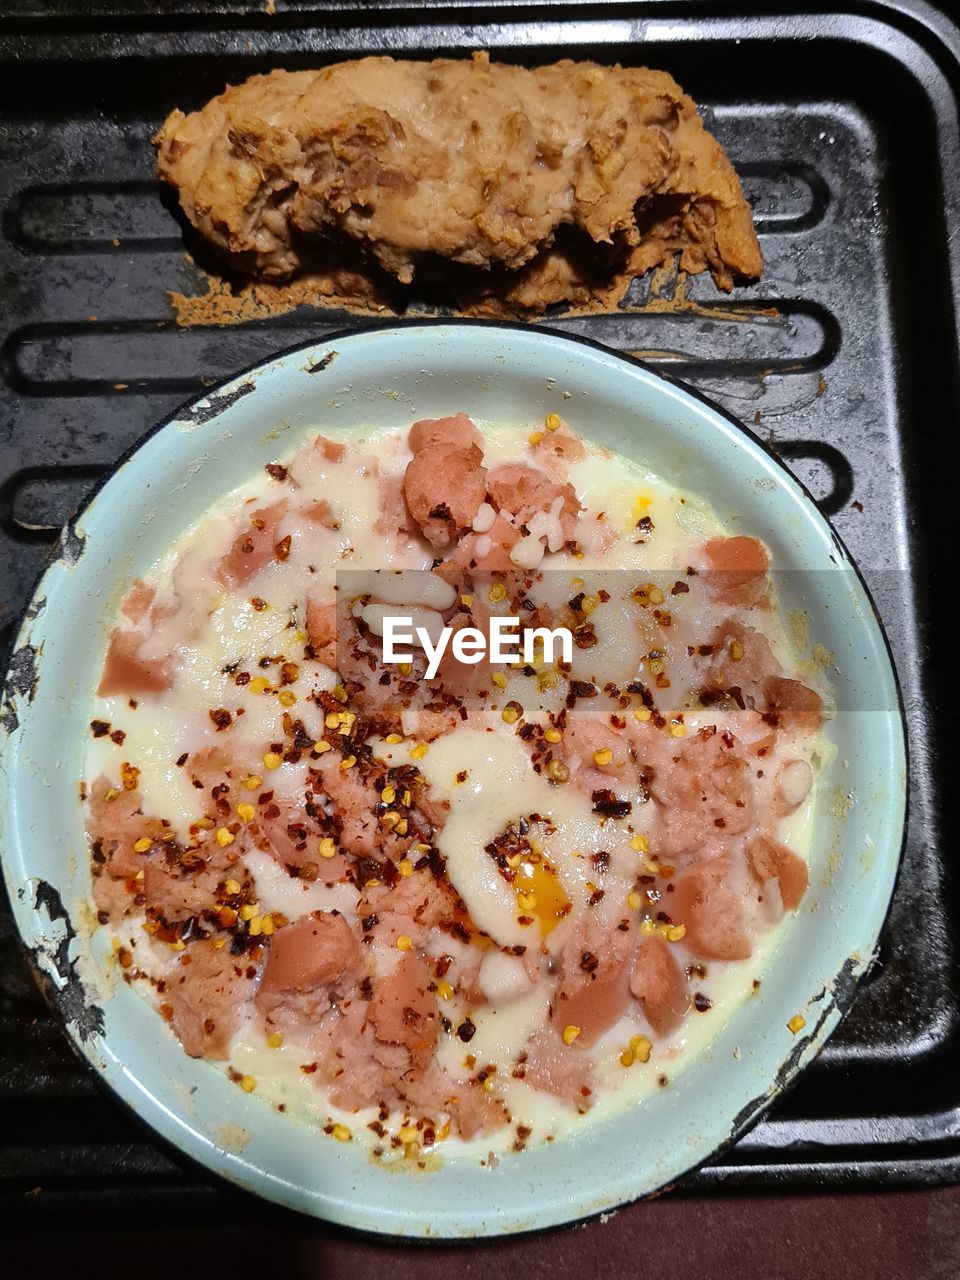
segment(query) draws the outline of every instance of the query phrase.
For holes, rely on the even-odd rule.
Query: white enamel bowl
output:
[[[79,1048],[110,1086],[164,1137],[226,1178],[300,1211],[374,1232],[449,1237],[524,1231],[582,1218],[669,1185],[745,1130],[816,1052],[839,1021],[872,957],[894,884],[904,826],[906,763],[899,695],[886,643],[861,580],[834,534],[805,491],[750,433],[709,403],[629,359],[587,342],[528,327],[453,321],[350,333],[270,359],[173,416],[126,457],[66,530],[60,550],[38,585],[15,645],[0,721],[0,849],[17,924]],[[130,579],[142,573],[218,497],[291,448],[309,428],[331,435],[359,423],[390,428],[459,410],[490,421],[536,421],[555,409],[592,440],[643,460],[660,475],[708,498],[717,514],[766,539],[781,577],[784,607],[805,609],[814,639],[835,655],[838,714],[828,730],[839,750],[832,781],[850,800],[842,809],[822,798],[816,820],[811,887],[798,914],[785,925],[756,997],[737,1009],[708,1049],[673,1074],[669,1086],[617,1118],[587,1125],[572,1137],[485,1168],[447,1158],[436,1171],[414,1175],[384,1171],[357,1145],[332,1142],[239,1090],[211,1064],[190,1059],[144,1000],[114,976],[107,940],[91,931],[90,880],[78,787],[89,726],[89,694],[97,682],[112,609]],[[803,1013],[807,1027],[795,1037],[786,1025],[792,1014]]]

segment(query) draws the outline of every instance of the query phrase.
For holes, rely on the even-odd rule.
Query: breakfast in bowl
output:
[[[83,796],[98,924],[109,935],[120,973],[152,1003],[190,1056],[211,1060],[244,1091],[386,1161],[446,1154],[481,1160],[553,1141],[664,1088],[762,982],[764,960],[808,889],[813,806],[835,751],[824,732],[832,695],[819,667],[795,655],[770,576],[771,555],[754,530],[724,527],[703,497],[586,438],[554,412],[525,423],[482,422],[462,412],[402,425],[308,435],[299,447],[214,503],[122,597],[90,717]]]
[[[851,561],[808,495],[756,438],[695,394],[595,344],[525,327],[457,321],[380,327],[290,349],[184,407],[131,451],[73,522],[35,592],[17,639],[0,746],[4,872],[16,921],[77,1048],[118,1096],[178,1149],[230,1180],[299,1211],[382,1234],[453,1237],[529,1231],[604,1211],[670,1184],[748,1129],[836,1028],[872,958],[896,872],[904,819],[905,755],[895,679],[876,614]]]

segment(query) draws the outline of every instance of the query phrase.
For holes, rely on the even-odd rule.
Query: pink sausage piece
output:
[[[591,949],[586,949],[577,941],[568,945],[564,955],[564,973],[553,1002],[551,1018],[559,1033],[571,1025],[579,1027],[580,1033],[576,1041],[578,1047],[587,1048],[606,1030],[620,1019],[629,1006],[631,965],[636,938],[633,930],[624,931],[614,928]]]
[[[580,439],[568,428],[562,425],[558,430],[544,432],[542,437],[533,447],[533,456],[547,468],[556,470],[558,466],[568,465],[586,458],[586,448]]]
[[[510,551],[522,535],[517,528],[497,512],[494,523],[485,534],[469,533],[460,539],[452,555],[438,569],[440,575],[450,580],[452,574],[462,569],[481,572],[512,572],[516,567],[510,557]]]
[[[501,1128],[510,1119],[503,1103],[495,1097],[474,1086],[467,1087],[451,1078],[437,1063],[431,1062],[422,1070],[409,1071],[403,1078],[402,1085],[407,1104],[428,1115],[446,1112],[450,1117],[453,1129],[466,1139]]]
[[[743,625],[729,617],[718,627],[711,640],[714,651],[708,672],[708,687],[723,689],[739,688],[748,692],[758,687],[764,679],[779,671],[779,665],[765,636],[759,631]]]
[[[136,578],[121,604],[120,612],[135,625],[140,623],[146,616],[156,596],[156,587]]]
[[[333,803],[341,819],[342,825],[338,842],[343,849],[359,856],[369,856],[373,849],[380,848],[390,830],[377,822],[376,809],[379,797],[375,787],[371,783],[364,781],[356,770],[344,771],[332,753],[323,758],[318,768],[325,792]]]
[[[439,444],[451,446],[460,449],[466,449],[472,446],[482,447],[482,438],[474,423],[466,414],[459,413],[448,417],[420,420],[414,423],[409,432],[408,442],[411,452],[415,454],[428,447]]]
[[[487,479],[487,487],[490,499],[494,506],[515,516],[518,523],[523,523],[537,512],[548,511],[558,496],[563,499],[560,516],[566,537],[572,536],[573,524],[581,508],[572,485],[557,483],[543,472],[524,463],[509,463],[492,469]]]
[[[142,798],[138,788],[116,787],[102,774],[92,784],[89,795],[87,817],[87,831],[99,850],[94,865],[104,868],[98,880],[107,875],[118,878],[132,878],[145,867],[147,858],[132,848],[137,840],[146,836],[159,843],[168,829],[160,819],[145,816],[142,811]]]
[[[98,696],[110,696],[118,694],[134,695],[164,692],[173,684],[173,664],[171,658],[144,659],[139,656],[139,651],[144,639],[141,633],[117,628],[111,634],[100,683],[97,690]]]
[[[709,848],[714,839],[742,834],[753,821],[749,766],[740,750],[740,744],[730,736],[702,730],[672,754],[657,772],[652,787],[662,825],[657,849],[668,858],[697,849]]]
[[[670,897],[670,913],[676,922],[686,925],[686,942],[692,951],[703,958],[722,960],[747,959],[752,953],[751,942],[744,928],[740,902],[722,882],[728,865],[723,856],[711,859],[675,880],[674,892]]]
[[[786,911],[796,910],[807,888],[809,878],[807,864],[785,845],[765,835],[758,835],[749,841],[747,848],[747,860],[752,874],[760,883],[773,878],[778,879],[783,906]]]
[[[287,501],[283,499],[269,507],[255,510],[248,516],[248,525],[239,534],[217,568],[217,576],[224,586],[235,589],[245,584],[276,555],[277,528],[287,508]]]
[[[375,525],[375,531],[389,535],[412,534],[416,532],[416,527],[406,506],[403,489],[403,477],[398,475],[381,475],[378,480],[379,500],[379,510]]]
[[[306,616],[306,627],[309,641],[314,650],[318,660],[332,666],[336,661],[335,649],[337,612],[335,604],[322,602],[308,597]]]
[[[822,723],[822,701],[818,694],[799,681],[772,675],[764,682],[763,690],[765,700],[764,713],[775,718],[780,727],[792,732],[815,733]]]
[[[332,912],[316,912],[278,930],[272,938],[266,966],[258,997],[271,996],[276,993],[307,992],[336,983],[345,977],[352,977],[360,967],[360,948],[356,936],[344,917]]]
[[[638,949],[630,980],[630,990],[641,1004],[647,1019],[657,1035],[669,1035],[683,1020],[691,1003],[684,974],[670,949],[670,945],[657,937],[642,939]]]
[[[164,849],[143,858],[143,878],[139,885],[145,906],[150,910],[158,912],[167,923],[181,922],[208,911],[215,898],[218,885],[229,872],[216,864],[223,862],[222,857],[206,861],[199,854],[195,862],[183,867],[175,857],[169,857]]]
[[[320,499],[316,502],[304,509],[303,513],[306,518],[329,530],[335,530],[340,527],[340,523],[337,519],[327,499]]]
[[[200,940],[183,953],[173,975],[167,978],[161,1002],[171,1010],[170,1021],[187,1055],[222,1061],[228,1057],[231,1038],[238,1024],[240,1007],[252,994],[256,976],[248,976],[249,957],[234,958],[227,948],[216,949],[208,942]]]
[[[387,1044],[399,1045],[407,1049],[416,1065],[423,1067],[433,1054],[439,1036],[439,1017],[436,997],[430,989],[432,976],[425,960],[414,952],[408,952],[389,974],[375,983],[373,996],[369,1006],[369,1017],[378,1040]]]
[[[417,453],[407,466],[404,478],[404,494],[409,511],[428,541],[437,548],[444,548],[472,523],[486,494],[486,472],[482,464],[483,454],[479,447],[472,445],[466,448],[443,444],[426,446]]]
[[[334,441],[319,434],[314,443],[316,450],[327,460],[336,463],[342,461],[347,451],[346,445],[340,442]]]
[[[144,631],[115,628],[111,633],[98,692],[99,697],[120,694],[133,695],[163,692],[171,687],[174,675],[172,658],[166,657],[147,659],[141,658],[139,652],[146,637]],[[120,606],[120,612],[136,626],[142,623],[152,611],[152,620],[156,621],[170,611],[162,612],[154,603],[156,592],[155,587],[136,579]]]
[[[524,1065],[524,1077],[529,1084],[582,1106],[591,1092],[591,1078],[590,1059],[584,1055],[569,1052],[558,1036],[546,1031],[539,1031],[527,1041],[526,1049],[527,1059]]]
[[[757,539],[746,536],[713,538],[703,547],[707,568],[704,575],[708,588],[715,599],[726,603],[750,606],[765,600],[767,595],[766,574],[770,565],[770,556],[765,546]]]

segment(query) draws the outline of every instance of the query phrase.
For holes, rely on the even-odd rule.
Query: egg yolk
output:
[[[523,918],[534,918],[539,924],[541,937],[545,938],[569,912],[571,904],[555,867],[541,855],[538,861],[523,861],[517,871],[514,882],[519,914]]]
[[[641,492],[636,495],[633,502],[632,509],[633,520],[636,521],[646,515],[653,502],[652,496]]]

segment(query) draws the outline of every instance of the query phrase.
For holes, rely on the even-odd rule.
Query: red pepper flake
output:
[[[100,720],[93,720],[90,726],[94,737],[99,738],[105,736],[110,733],[110,723]]]
[[[115,729],[110,735],[112,741],[117,745],[122,745],[126,737],[126,732],[120,729]]]
[[[283,482],[287,479],[288,473],[287,468],[279,464],[274,463],[266,464],[265,469],[268,475],[279,482]]]
[[[689,593],[689,585],[681,580],[676,580],[671,589],[671,594],[675,596],[684,593]]]
[[[292,537],[288,535],[275,545],[274,550],[276,558],[282,562],[288,559],[292,544]]]
[[[569,681],[566,705],[569,708],[573,707],[578,699],[585,698],[592,698],[598,696],[598,690],[592,683],[578,679],[573,679]]]
[[[604,818],[623,818],[629,815],[632,809],[632,805],[630,801],[618,798],[610,788],[601,788],[592,792],[593,812]]]
[[[209,717],[215,726],[217,731],[222,731],[230,727],[232,720],[232,715],[227,709],[222,708],[209,711]]]
[[[267,607],[267,603],[260,597],[255,597],[250,600],[250,603],[254,610],[258,612],[264,611]]]

